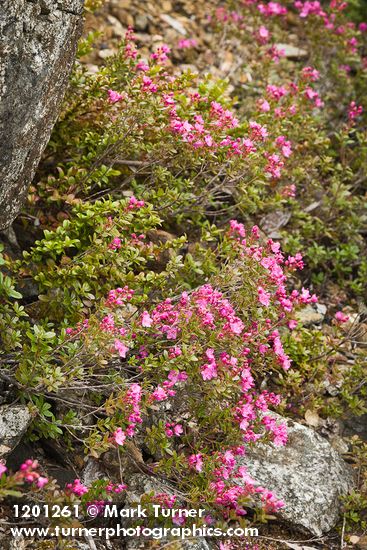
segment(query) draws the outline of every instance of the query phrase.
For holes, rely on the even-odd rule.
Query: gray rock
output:
[[[136,30],[139,31],[143,32],[147,29],[149,24],[149,20],[147,16],[143,14],[138,14],[135,19],[135,22],[134,20]]]
[[[218,548],[219,547],[212,545],[214,544],[209,541],[205,539],[196,539],[194,540],[181,542],[181,549],[184,550],[210,550]]]
[[[272,238],[279,238],[275,236],[277,230],[287,225],[291,217],[291,211],[278,209],[273,211],[266,215],[261,219],[260,226],[262,230],[268,236]]]
[[[107,19],[110,25],[112,26],[114,35],[115,36],[119,38],[123,38],[125,36],[126,30],[118,19],[112,15],[108,15]]]
[[[0,408],[0,458],[6,457],[17,445],[27,429],[31,420],[31,415],[27,407],[23,405],[15,405],[13,406],[4,406]]]
[[[286,58],[290,59],[294,59],[296,60],[305,58],[308,54],[306,50],[300,48],[289,44],[277,43],[279,44],[276,44],[277,49],[282,50],[284,51],[285,55]]]
[[[117,52],[116,50],[109,48],[105,48],[107,49],[103,49],[98,52],[98,56],[102,59],[106,59],[115,55]]]
[[[125,501],[127,505],[131,505],[140,501],[141,496],[147,493],[153,492],[162,493],[162,492],[173,495],[175,493],[174,489],[170,489],[167,485],[156,478],[142,473],[138,473],[131,475],[127,481],[128,488],[125,494],[126,496]]]
[[[181,22],[177,19],[169,15],[169,14],[164,13],[159,17],[168,24],[175,30],[182,35],[185,36],[187,35],[187,32],[185,28]]]
[[[315,324],[320,324],[324,320],[327,309],[325,305],[316,303],[318,304],[308,304],[297,313],[297,317],[300,322],[305,326],[309,326]]]
[[[354,416],[345,420],[344,427],[345,425],[345,431],[343,435],[351,436],[356,435],[365,441],[367,441],[367,414],[364,414],[360,416]]]
[[[55,122],[74,58],[77,41],[81,33],[83,0],[3,0],[0,4],[0,173],[0,229],[7,227],[17,215],[26,196],[28,187],[33,177],[41,155],[49,139],[52,128]]]
[[[83,482],[86,486],[90,486],[93,482],[99,479],[106,477],[104,473],[102,472],[98,461],[92,458],[88,458],[84,469],[81,477]]]
[[[268,445],[257,444],[241,461],[247,468],[249,475],[261,485],[272,491],[285,502],[285,506],[279,513],[279,517],[294,527],[308,532],[316,536],[320,536],[333,528],[338,521],[341,507],[340,497],[347,494],[353,488],[354,484],[352,469],[332,447],[328,441],[317,434],[314,430],[295,422],[276,416],[281,420],[286,420],[288,425],[288,444],[283,447],[276,447],[272,444]]]

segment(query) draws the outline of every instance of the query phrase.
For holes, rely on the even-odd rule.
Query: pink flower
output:
[[[148,64],[142,61],[139,61],[136,65],[136,69],[139,70],[144,71],[142,72],[147,72],[150,68]]]
[[[311,81],[315,81],[319,79],[320,75],[319,71],[309,66],[302,68],[302,74],[304,78],[309,80]]]
[[[39,488],[43,488],[48,482],[49,481],[48,478],[40,476],[37,481],[37,487]]]
[[[264,26],[260,26],[260,27],[257,32],[257,37],[260,43],[263,44],[267,43],[269,41],[270,37],[270,33],[268,29]]]
[[[169,349],[169,355],[170,359],[177,357],[181,355],[182,355],[182,351],[180,347],[178,346],[174,346]]]
[[[205,135],[204,140],[206,144],[208,147],[212,147],[214,144],[214,142],[212,136],[210,134],[206,134],[208,135]]]
[[[73,483],[70,483],[66,485],[67,489],[70,489],[72,492],[78,496],[82,496],[84,494],[88,492],[88,488],[83,484],[81,482],[79,479],[75,479]]]
[[[271,1],[267,4],[259,4],[258,7],[259,12],[268,17],[284,15],[288,14],[287,13],[287,8],[281,5],[280,3]]]
[[[3,473],[4,474],[7,470],[7,467],[0,462],[0,475],[1,477]]]
[[[284,423],[277,424],[275,418],[271,416],[263,415],[262,422],[265,426],[268,431],[272,432],[274,444],[277,446],[282,446],[286,444],[288,438],[287,431],[287,425]]]
[[[168,395],[166,391],[160,386],[158,386],[156,390],[152,393],[152,396],[155,401],[162,401],[166,399],[167,399]]]
[[[154,93],[158,91],[158,86],[155,84],[153,82],[151,78],[145,75],[142,78],[142,91],[145,92],[150,92]]]
[[[349,320],[349,316],[344,314],[343,313],[342,311],[338,311],[337,313],[336,311],[335,317],[336,321],[341,324],[344,323],[345,323]]]
[[[322,107],[324,104],[320,98],[318,92],[311,88],[312,87],[307,87],[304,92],[305,96],[311,101],[315,104],[316,107]]]
[[[273,85],[268,85],[267,88],[267,92],[271,98],[278,101],[280,99],[284,96],[288,94],[288,93],[287,89],[282,86],[280,87]]]
[[[186,518],[184,517],[174,516],[172,519],[172,523],[174,523],[176,525],[184,525],[186,522]]]
[[[217,377],[217,371],[216,364],[214,363],[207,363],[209,364],[204,364],[201,368],[201,372],[203,380],[210,380]]]
[[[283,197],[295,197],[296,195],[296,187],[294,184],[290,184],[292,185],[285,186],[282,188],[280,192]]]
[[[144,311],[142,315],[141,323],[142,327],[147,327],[147,328],[152,326],[153,320],[147,311]]]
[[[302,289],[301,293],[298,298],[300,303],[308,304],[309,303],[316,303],[318,300],[316,295],[314,294],[311,295],[308,289],[306,289],[302,287]]]
[[[281,170],[284,166],[284,162],[280,159],[279,155],[275,154],[267,155],[265,152],[265,156],[267,156],[268,162],[267,166],[265,168],[265,172],[275,179],[279,179],[281,176]]]
[[[120,357],[125,358],[126,358],[126,355],[129,350],[129,347],[127,346],[121,341],[117,339],[115,339],[114,342],[114,349],[119,353]]]
[[[254,121],[250,121],[249,125],[250,129],[250,138],[254,140],[265,141],[268,136],[268,132],[266,127],[262,126],[258,123]]]
[[[319,1],[307,1],[309,0],[303,1],[297,0],[294,5],[300,12],[300,17],[305,18],[311,15],[315,15],[321,17],[326,17],[326,13],[322,10],[321,5]]]
[[[157,48],[156,52],[152,53],[150,57],[155,60],[159,63],[162,63],[168,59],[167,53],[171,51],[169,46],[167,44],[163,44]]]
[[[259,101],[259,109],[263,112],[269,112],[270,110],[270,105],[268,101],[264,99],[263,99]]]
[[[219,542],[219,549],[222,550],[231,550],[233,547],[233,543],[232,543],[229,541]]]
[[[178,42],[178,48],[180,49],[184,49],[193,48],[197,46],[197,40],[195,39],[180,39]]]
[[[236,221],[238,220],[230,220],[229,224],[230,226],[230,234],[237,233],[240,237],[244,237],[246,236],[246,232],[243,224],[238,222]]]
[[[121,446],[125,444],[124,443],[126,439],[126,435],[124,431],[120,428],[117,428],[114,433],[113,436],[116,443]]]
[[[124,99],[124,96],[121,94],[117,92],[110,89],[107,91],[109,98],[109,102],[111,103],[115,103],[120,101]]]
[[[278,136],[275,141],[276,145],[280,148],[283,155],[286,158],[290,157],[292,153],[291,142],[286,140],[287,139],[283,136]]]
[[[114,238],[110,244],[108,246],[109,249],[113,250],[117,250],[121,248],[122,244],[121,239],[119,238]]]
[[[129,200],[128,207],[129,210],[136,209],[144,207],[145,204],[143,200],[137,200],[135,196],[133,195],[132,195]]]
[[[189,465],[197,471],[202,473],[203,461],[201,453],[197,454],[190,455],[188,459]]]
[[[174,428],[174,433],[176,436],[180,436],[183,432],[183,428],[181,424],[177,424]]]
[[[251,230],[251,232],[252,236],[256,239],[259,239],[260,237],[260,231],[258,226],[256,225],[254,225]]]
[[[237,317],[233,317],[235,318],[229,320],[229,325],[231,332],[238,335],[241,334],[244,329],[244,325],[242,321]]]
[[[270,304],[270,296],[263,288],[259,286],[257,290],[258,292],[258,297],[259,301],[262,305],[267,306]]]
[[[348,117],[350,121],[352,121],[356,118],[363,113],[363,107],[359,105],[359,106],[355,103],[357,102],[352,101],[349,106],[348,113]]]

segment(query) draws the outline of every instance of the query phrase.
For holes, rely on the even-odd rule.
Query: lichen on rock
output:
[[[56,120],[75,55],[77,41],[81,33],[82,25],[82,13],[84,0],[3,0],[0,7],[0,212],[0,230],[11,224],[21,207],[43,151],[49,139],[52,128]]]

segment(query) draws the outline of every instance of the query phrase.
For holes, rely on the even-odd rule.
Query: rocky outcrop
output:
[[[0,4],[0,229],[7,227],[16,216],[20,209],[44,148],[47,143],[57,115],[75,55],[76,45],[82,29],[82,12],[84,0],[3,0]]]
[[[340,497],[347,494],[353,487],[354,483],[352,470],[328,441],[317,434],[313,429],[287,419],[288,429],[288,443],[283,447],[276,447],[272,444],[266,445],[256,444],[253,450],[248,450],[243,462],[247,469],[250,476],[260,484],[273,491],[277,496],[285,502],[285,507],[280,511],[279,516],[292,526],[318,536],[329,531],[338,522],[341,506]]]
[[[4,458],[14,449],[21,439],[28,427],[31,421],[31,415],[27,407],[23,405],[16,405],[12,406],[6,406],[0,407],[0,458]]]

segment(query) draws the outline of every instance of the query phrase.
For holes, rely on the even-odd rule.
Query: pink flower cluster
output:
[[[288,295],[285,287],[286,277],[283,267],[289,270],[303,269],[304,265],[301,253],[298,253],[294,256],[284,257],[280,250],[280,246],[271,239],[267,241],[266,247],[260,246],[245,238],[245,230],[242,224],[236,221],[230,222],[229,236],[235,238],[242,249],[243,254],[250,256],[258,262],[266,270],[268,280],[265,280],[263,287],[265,288],[274,283],[275,288],[272,294],[272,301],[269,294],[264,294],[264,290],[260,285],[258,288],[258,297],[261,304],[268,306],[270,302],[278,303],[281,309],[284,313],[279,312],[281,317],[293,311],[295,305],[311,303],[317,302],[317,295],[309,293],[309,290],[302,288],[301,292],[294,290]],[[281,354],[278,354],[280,362],[284,366],[289,364],[287,358]]]
[[[105,304],[109,307],[117,307],[123,305],[125,301],[131,300],[134,294],[134,290],[130,289],[127,285],[122,288],[120,287],[116,289],[112,290],[108,292],[108,296]]]
[[[127,286],[109,291],[106,303],[109,310],[99,323],[100,330],[111,338],[115,352],[125,359],[127,352],[143,363],[138,368],[144,375],[144,358],[148,367],[150,354],[158,354],[162,348],[171,364],[168,374],[154,373],[154,381],[146,384],[131,383],[122,397],[119,407],[123,414],[123,425],[115,429],[109,439],[114,445],[123,446],[128,438],[136,435],[137,426],[142,424],[142,408],[174,397],[180,384],[194,384],[196,388],[203,386],[208,394],[217,386],[218,381],[232,385],[231,398],[226,404],[231,422],[243,444],[257,441],[263,438],[273,441],[275,445],[284,445],[287,440],[286,424],[278,422],[268,411],[280,404],[280,396],[256,388],[252,368],[255,361],[272,362],[287,371],[292,364],[283,347],[279,326],[296,327],[296,321],[288,316],[299,304],[316,302],[317,298],[306,289],[287,291],[286,286],[287,279],[286,272],[304,268],[301,254],[285,257],[280,250],[280,245],[272,240],[260,241],[260,230],[256,225],[247,232],[243,224],[237,220],[231,220],[225,237],[241,263],[251,262],[256,278],[256,287],[253,304],[255,315],[243,318],[225,295],[208,283],[190,293],[184,292],[175,301],[169,298],[159,303],[151,310],[144,310],[132,322],[129,328],[122,327],[118,308],[134,297],[134,291]],[[223,449],[211,488],[215,494],[215,501],[218,505],[235,510],[239,514],[245,513],[242,504],[246,496],[259,496],[268,510],[275,510],[282,505],[270,491],[255,486],[244,469],[237,469],[235,457],[244,453],[244,445],[234,449]],[[187,459],[190,470],[199,474],[205,471],[206,460],[212,461],[212,456],[207,457],[202,450],[193,448]],[[164,430],[167,437],[172,438],[190,434],[190,425],[186,426],[182,417],[179,422],[174,419],[165,423]],[[78,479],[67,489],[81,497],[89,490]],[[266,139],[263,125],[251,124],[254,140]],[[291,153],[291,144],[280,135],[275,144],[286,154]],[[212,107],[222,117],[221,111],[215,103]],[[197,356],[195,361],[189,360],[192,355]],[[237,477],[242,480],[239,485]]]
[[[270,39],[271,35],[269,31],[266,27],[262,25],[259,28],[255,34],[255,36],[260,44],[266,44]]]
[[[125,35],[124,55],[126,59],[127,59],[135,60],[138,56],[138,52],[135,46],[134,42],[136,38],[133,32],[133,27],[129,26]]]
[[[162,383],[162,386],[158,386],[151,395],[151,399],[154,401],[162,401],[174,396],[176,394],[176,390],[172,389],[174,387],[179,383],[184,382],[188,379],[188,374],[184,371],[180,371],[173,369],[169,372],[167,380]],[[176,358],[179,355],[175,355]]]
[[[310,87],[307,87],[304,92],[305,97],[309,100],[314,103],[315,107],[319,108],[323,106],[324,104],[319,95],[317,91]]]
[[[122,446],[124,444],[127,437],[133,437],[135,434],[137,425],[142,423],[141,409],[142,389],[138,383],[132,383],[128,389],[123,399],[123,403],[126,410],[127,422],[128,424],[126,429],[122,431],[122,428],[117,428],[113,434],[113,438],[116,444]]]
[[[83,321],[78,323],[75,328],[70,327],[66,328],[66,334],[73,336],[77,334],[78,334],[85,329],[88,329],[89,325],[89,321],[88,319],[84,319]]]
[[[247,514],[243,504],[247,499],[251,498],[256,499],[256,495],[260,497],[266,511],[271,512],[276,511],[284,506],[284,502],[276,498],[274,494],[263,487],[259,486],[249,475],[245,466],[239,465],[237,457],[244,454],[244,447],[238,447],[218,454],[216,460],[218,464],[218,468],[214,471],[214,479],[211,483],[211,488],[215,496],[215,502],[226,509],[233,509],[239,517]]]
[[[321,17],[326,17],[325,11],[323,10],[319,1],[309,1],[307,0],[305,1],[298,0],[293,3],[295,7],[299,12],[300,18],[305,18],[311,15],[315,15]]]
[[[349,316],[345,314],[341,311],[337,311],[335,315],[335,319],[337,323],[341,324],[345,323],[349,321]]]
[[[361,105],[357,105],[355,101],[352,101],[349,106],[348,113],[348,117],[350,121],[354,121],[357,117],[363,113],[363,108]]]
[[[194,454],[190,455],[188,459],[188,463],[190,467],[194,469],[198,472],[202,472],[203,464],[203,459],[202,454],[198,453],[199,454]]]
[[[180,39],[178,42],[178,48],[181,49],[188,49],[193,48],[197,46],[197,40],[195,39]]]
[[[90,488],[88,488],[80,479],[76,479],[71,483],[66,484],[66,492],[71,493],[79,497],[81,497],[89,492]],[[110,494],[119,494],[127,488],[126,484],[120,483],[114,483],[110,481],[106,481],[105,491]],[[102,511],[105,505],[105,501],[98,501],[94,500],[92,504],[100,506]],[[87,503],[87,507],[90,503]]]
[[[73,482],[66,485],[66,489],[70,492],[78,496],[82,496],[88,492],[88,487],[82,483],[80,479],[75,479]]]
[[[173,495],[165,493],[156,493],[154,496],[154,501],[162,505],[167,508],[172,508],[175,503],[177,499],[176,495]]]
[[[121,239],[116,237],[117,238],[114,238],[108,246],[108,248],[115,251],[120,249],[122,245],[122,243]]]
[[[108,94],[108,98],[109,102],[113,104],[121,101],[125,99],[126,99],[126,95],[122,94],[119,93],[111,89],[110,88],[107,92]]]
[[[158,90],[158,85],[153,82],[153,80],[149,77],[145,75],[143,75],[142,80],[141,90],[144,92],[156,93]]]
[[[168,437],[176,436],[180,436],[183,432],[183,428],[181,424],[170,423],[166,423],[165,426],[165,432]]]
[[[205,352],[205,356],[208,361],[207,363],[201,366],[201,373],[203,380],[210,380],[217,377],[217,364],[215,358],[214,351],[212,348],[208,348]]]
[[[43,488],[49,481],[47,477],[41,476],[37,470],[40,467],[37,460],[28,459],[20,466],[19,470],[15,475],[17,481],[23,480],[29,483],[35,483],[38,488]]]
[[[128,207],[127,205],[128,210],[138,209],[144,207],[145,203],[143,200],[139,200],[133,195],[129,198]]]
[[[170,47],[166,44],[161,44],[163,45],[159,46],[155,52],[151,54],[150,58],[156,61],[156,62],[161,63],[165,62],[168,58],[167,54],[171,52]]]
[[[243,20],[243,15],[235,11],[229,12],[226,8],[222,7],[220,7],[216,9],[215,13],[215,17],[217,21],[224,22],[230,21],[237,24]]]
[[[309,66],[307,66],[302,69],[302,75],[304,79],[309,80],[312,82],[316,81],[319,79],[320,75],[319,71]]]
[[[201,114],[195,114],[191,121],[181,118],[177,112],[178,107],[172,95],[173,94],[163,94],[163,101],[168,110],[170,121],[169,127],[172,132],[181,136],[183,141],[190,144],[196,149],[210,149],[214,150],[224,148],[235,154],[246,154],[256,149],[250,139],[239,138],[235,139],[223,132],[223,131],[238,127],[239,121],[230,110],[226,109],[218,102],[212,101],[210,105],[209,118],[206,122]],[[207,101],[200,96],[194,100]]]
[[[126,485],[122,483],[117,484],[109,482],[106,487],[106,492],[108,493],[112,493],[119,494],[125,490],[127,489],[127,485]]]
[[[282,16],[287,14],[287,8],[279,3],[277,2],[270,1],[269,3],[265,4],[262,3],[257,6],[259,11],[259,12],[267,17],[278,16]]]

